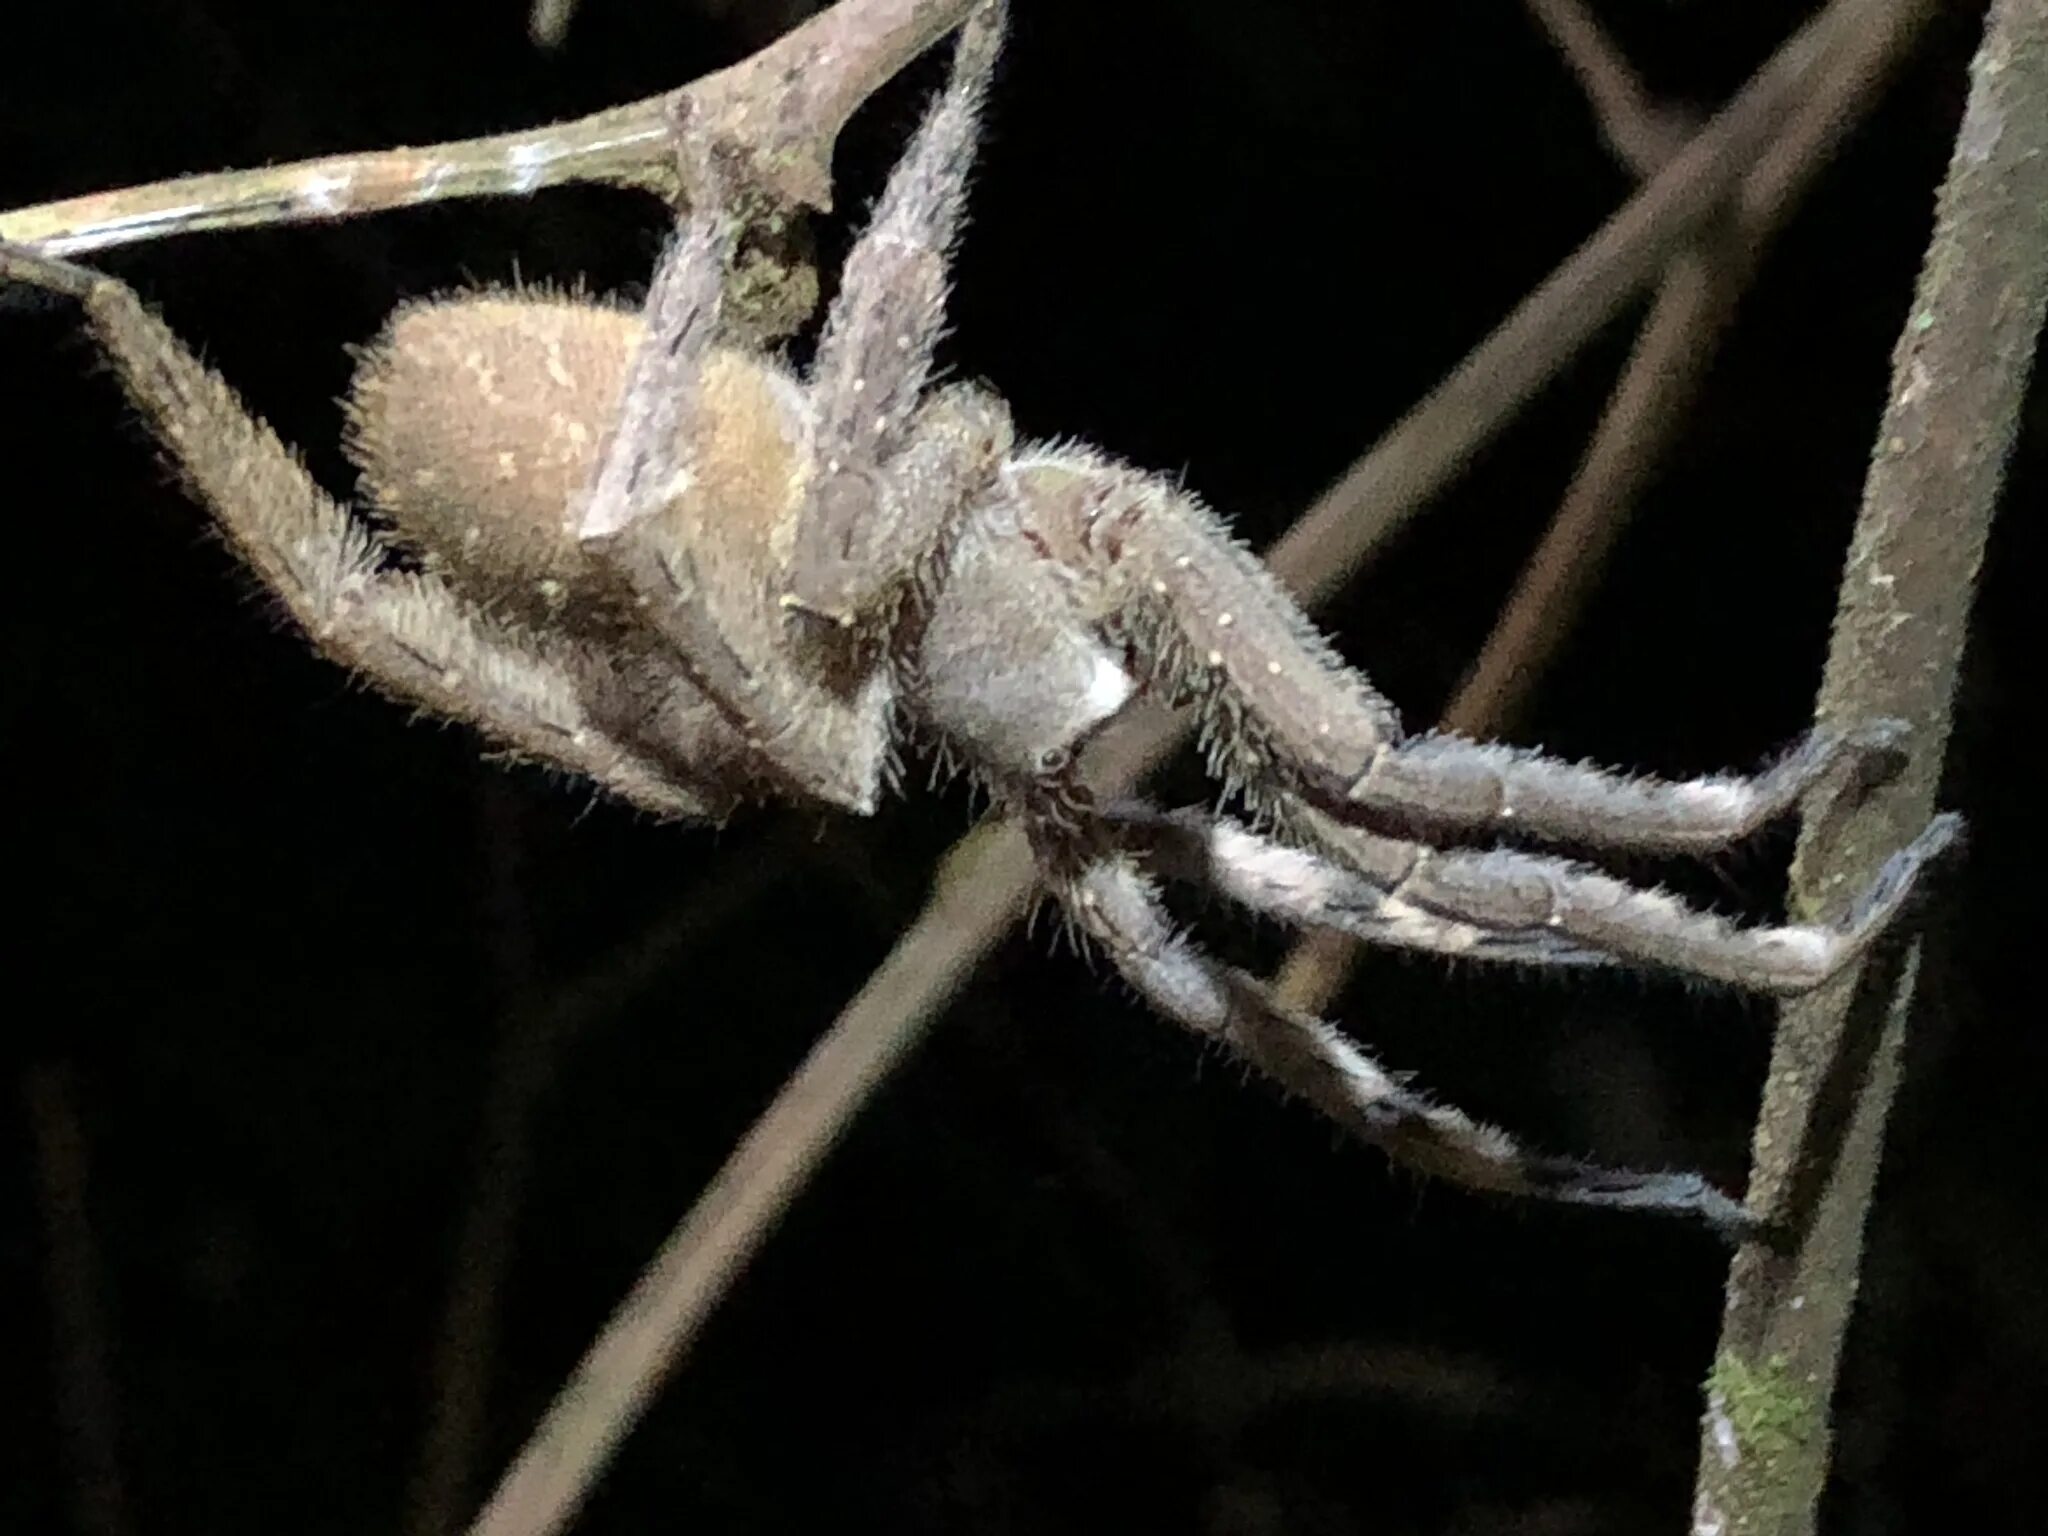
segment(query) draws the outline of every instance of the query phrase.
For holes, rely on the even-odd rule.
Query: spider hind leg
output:
[[[1754,1234],[1759,1223],[1743,1206],[1696,1173],[1611,1169],[1525,1150],[1507,1134],[1415,1092],[1323,1020],[1288,1008],[1257,980],[1212,958],[1177,931],[1150,881],[1086,813],[1085,798],[1067,786],[1056,810],[1027,813],[1037,855],[1058,901],[1153,1008],[1199,1037],[1224,1047],[1360,1139],[1379,1146],[1403,1166],[1476,1190],[1573,1204],[1640,1211],[1700,1222],[1730,1242]]]

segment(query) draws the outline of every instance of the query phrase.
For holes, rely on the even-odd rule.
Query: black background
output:
[[[922,904],[934,859],[975,813],[960,791],[894,804],[871,823],[763,813],[716,832],[656,828],[534,774],[485,767],[461,732],[416,725],[309,655],[206,531],[60,308],[0,311],[0,480],[14,579],[1,613],[9,792],[10,1113],[55,1080],[81,1109],[118,1456],[135,1531],[360,1532],[399,1528],[489,1082],[521,1011],[593,975],[618,983],[556,1043],[536,1110],[473,1491],[482,1494],[608,1311],[733,1141]],[[1006,946],[810,1187],[628,1446],[582,1528],[1620,1532],[1681,1528],[1725,1256],[1697,1233],[1609,1216],[1514,1208],[1415,1182],[1197,1050],[1039,927]],[[1185,478],[1264,544],[1627,195],[1574,84],[1514,1],[1019,0],[960,263],[950,364],[1005,391],[1027,432],[1077,435]],[[1815,689],[1841,555],[1977,29],[1975,8],[1954,8],[1788,230],[1566,654],[1517,733],[1561,751],[1676,773],[1758,762],[1799,732]],[[2021,979],[2034,924],[2028,725],[2044,421],[2031,409],[1973,634],[1946,797],[1973,819],[1972,856],[1938,908],[1843,1390],[1833,1530],[2031,1529],[2048,1337],[2037,1105],[2048,1049]],[[46,8],[0,46],[0,207],[196,170],[519,127],[642,96],[739,57],[776,31],[772,5],[587,0],[561,54],[531,48],[521,5],[130,3]],[[1371,959],[1337,1013],[1392,1064],[1544,1146],[1741,1177],[1771,1017],[1766,1007],[1639,978],[1545,980]],[[338,408],[348,356],[398,297],[520,273],[619,290],[645,278],[661,215],[634,196],[586,190],[396,214],[342,226],[182,239],[106,255],[341,490]],[[1423,722],[1453,688],[1567,480],[1631,334],[1618,323],[1325,616],[1346,652]],[[0,1379],[6,1386],[0,1529],[69,1528],[35,1144],[22,1114],[0,1140]],[[1711,109],[1803,18],[1804,6],[1677,1],[1600,7],[1663,100]],[[856,119],[838,161],[843,209],[866,205],[936,75],[928,61]],[[1678,882],[1730,910],[1769,913],[1790,841],[1783,830]],[[1284,942],[1215,910],[1204,926],[1232,956],[1268,965]],[[660,962],[622,978],[620,956],[653,932]],[[1203,793],[1186,762],[1164,777],[1171,798]]]

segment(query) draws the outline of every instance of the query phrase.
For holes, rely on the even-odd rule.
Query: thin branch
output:
[[[1807,820],[1794,866],[1794,894],[1801,915],[1825,919],[1926,821],[1934,803],[1971,603],[2048,300],[2048,0],[1994,0],[1916,293],[1894,358],[1891,391],[1872,457],[1816,714],[1825,721],[1901,717],[1916,730],[1908,771],[1878,794]],[[1896,1083],[1918,949],[1788,1006],[1780,1024],[1754,1142],[1750,1203],[1788,1235],[1780,1244],[1745,1246],[1731,1271],[1721,1342],[1710,1377],[1693,1529],[1701,1536],[1802,1536],[1812,1530],[1830,1456],[1830,1403],[1857,1286],[1863,1236]]]
[[[1836,50],[1812,92],[1741,185],[1728,229],[1707,228],[1670,266],[1585,455],[1548,529],[1525,565],[1487,641],[1439,721],[1440,728],[1469,735],[1506,735],[1572,632],[1602,568],[1662,460],[1676,441],[1755,269],[1808,186],[1902,61],[1938,7],[1930,0],[1898,0]],[[1363,947],[1348,935],[1322,929],[1298,940],[1275,976],[1278,995],[1297,1008],[1323,1012],[1346,986]]]
[[[1525,0],[1525,4],[1581,86],[1602,136],[1613,155],[1639,177],[1651,176],[1671,157],[1690,134],[1676,115],[1661,110],[1646,92],[1625,57],[1580,0]]]
[[[65,1063],[33,1065],[23,1074],[22,1097],[45,1228],[45,1287],[49,1306],[59,1447],[69,1475],[71,1526],[82,1536],[124,1536],[131,1528],[120,1465],[111,1332],[105,1312],[105,1286],[88,1208],[89,1144],[79,1104],[75,1072]]]
[[[501,772],[477,776],[478,848],[484,879],[482,912],[491,1012],[503,1022],[485,1080],[473,1168],[461,1198],[444,1305],[427,1366],[426,1430],[406,1498],[403,1529],[410,1536],[440,1536],[457,1529],[468,1508],[498,1355],[500,1300],[511,1267],[530,1160],[525,1124],[553,1062],[552,1037],[517,1028],[522,1003],[539,989],[526,870],[528,836],[516,790]]]
[[[1331,572],[1350,573],[1445,487],[1520,409],[1692,242],[1702,224],[1720,214],[1757,159],[1801,106],[1837,53],[1875,27],[1887,29],[1894,0],[1836,0],[1772,54],[1743,89],[1644,187],[1318,499],[1292,534],[1316,546]]]
[[[30,246],[43,255],[70,257],[169,235],[345,218],[459,197],[526,195],[543,188],[585,182],[653,192],[674,203],[680,197],[675,133],[737,153],[754,184],[786,204],[829,209],[831,147],[848,117],[878,87],[963,20],[976,0],[843,0],[744,61],[671,91],[561,124],[429,146],[324,157],[275,167],[197,175],[0,212],[0,240]]]
[[[848,1123],[921,1035],[903,1021],[931,1021],[965,982],[976,964],[1019,916],[1033,889],[1032,862],[1021,834],[1003,826],[973,836],[948,861],[929,907],[749,1131],[636,1284],[571,1378],[471,1529],[474,1536],[540,1536],[563,1529],[672,1364]]]
[[[1680,427],[1759,261],[1844,137],[1863,117],[1939,8],[1933,0],[1893,2],[1836,53],[1815,88],[1740,187],[1731,228],[1708,246],[1677,258],[1661,286],[1625,370],[1564,499],[1478,658],[1444,713],[1443,728],[1473,734],[1501,730],[1553,660],[1585,595],[1585,583],[1601,564]]]
[[[615,1017],[709,942],[816,846],[814,831],[793,821],[765,843],[715,867],[687,894],[562,984],[507,987],[508,1002],[482,1103],[472,1166],[453,1252],[449,1290],[430,1363],[427,1429],[407,1499],[406,1531],[422,1536],[459,1528],[471,1497],[497,1344],[499,1297],[510,1262],[532,1161],[530,1126],[568,1050],[589,1027]],[[485,791],[497,801],[500,776],[492,776]]]

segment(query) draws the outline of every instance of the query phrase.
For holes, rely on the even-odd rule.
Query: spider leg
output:
[[[1171,696],[1201,703],[1214,764],[1225,777],[1256,792],[1275,782],[1341,820],[1406,832],[1485,833],[1511,829],[1538,839],[1653,853],[1699,853],[1733,843],[1795,807],[1818,783],[1846,764],[1869,769],[1897,756],[1904,729],[1893,721],[1812,735],[1777,765],[1754,777],[1720,775],[1682,781],[1635,778],[1529,751],[1439,735],[1404,737],[1395,709],[1332,651],[1272,576],[1198,500],[1152,477],[1083,453],[1039,449],[1016,458],[1010,473],[1035,534],[1055,559],[1089,579],[1097,622],[1124,637],[1147,666],[1148,680]]]
[[[1069,792],[1054,805],[1026,811],[1038,856],[1057,899],[1153,1007],[1199,1036],[1222,1045],[1361,1139],[1377,1145],[1405,1166],[1475,1189],[1575,1204],[1631,1209],[1699,1220],[1729,1239],[1754,1231],[1755,1221],[1742,1206],[1695,1174],[1611,1169],[1525,1151],[1506,1134],[1414,1092],[1324,1021],[1286,1008],[1253,978],[1208,956],[1176,932],[1152,885],[1127,854],[1091,835],[1089,810]]]
[[[1812,731],[1775,763],[1755,775],[1716,774],[1678,781],[1630,775],[1529,750],[1437,733],[1391,743],[1339,797],[1325,788],[1317,803],[1347,820],[1385,820],[1453,831],[1515,829],[1548,841],[1657,854],[1696,854],[1726,847],[1788,813],[1841,768],[1868,775],[1891,765],[1902,748],[1905,726],[1882,719],[1855,729]]]
[[[889,768],[891,680],[881,672],[825,678],[791,663],[780,612],[768,594],[772,534],[792,472],[792,439],[802,434],[798,386],[781,372],[715,348],[724,274],[739,226],[708,173],[698,184],[705,192],[657,262],[611,434],[584,498],[568,512],[572,536],[628,593],[639,618],[787,787],[863,814],[873,811]]]
[[[1444,849],[1341,826],[1310,812],[1305,816],[1320,840],[1393,898],[1478,928],[1513,933],[1546,930],[1624,960],[1768,994],[1790,997],[1818,987],[1863,955],[1904,907],[1930,865],[1955,843],[1962,829],[1960,816],[1938,815],[1915,840],[1894,855],[1839,922],[1746,927],[1689,906],[1667,893],[1638,887],[1577,862],[1513,849]]]
[[[659,707],[664,726],[676,733],[659,759],[622,743],[592,709],[608,700],[629,709],[635,683],[581,647],[545,644],[494,625],[430,577],[388,569],[386,547],[316,484],[282,442],[120,281],[18,248],[0,246],[0,278],[73,296],[127,391],[243,559],[279,597],[316,647],[400,699],[470,724],[522,755],[586,776],[635,805],[665,816],[722,815],[732,797],[715,783],[693,781],[670,770],[689,758],[698,731],[715,732],[719,722],[700,701],[678,698]]]
[[[1462,958],[1550,966],[1612,965],[1614,957],[1548,928],[1516,929],[1467,921],[1425,908],[1347,866],[1310,849],[1260,836],[1234,820],[1194,809],[1168,812],[1143,801],[1125,801],[1103,808],[1102,820],[1122,849],[1142,856],[1146,869],[1162,878],[1210,890],[1251,911],[1298,926],[1334,929],[1369,943]]]
[[[895,676],[874,650],[831,649],[791,624],[791,609],[820,611],[847,627],[878,602],[892,621],[894,601],[938,551],[941,531],[993,475],[1009,445],[1008,417],[988,395],[952,391],[928,412],[916,411],[943,311],[944,263],[973,141],[973,117],[995,51],[1001,7],[987,6],[964,30],[952,81],[892,179],[875,223],[850,264],[810,389],[773,367],[738,358],[716,346],[722,288],[740,224],[720,163],[690,166],[696,202],[656,267],[612,436],[572,525],[577,537],[623,584],[645,622],[762,756],[796,789],[857,812],[872,812],[890,768]],[[896,454],[905,460],[900,481],[884,473]],[[810,574],[792,587],[790,568]]]
[[[949,256],[961,223],[981,108],[1001,41],[1006,5],[989,0],[962,27],[947,82],[893,170],[868,225],[849,254],[808,380],[817,411],[813,473],[799,517],[782,600],[786,606],[845,627],[886,628],[903,591],[924,580],[970,499],[992,481],[1012,442],[1007,412],[996,398],[980,390],[950,390],[931,407],[921,405],[945,322]]]
[[[1154,1007],[1190,1030],[1228,1047],[1354,1133],[1417,1168],[1478,1188],[1578,1203],[1638,1208],[1701,1219],[1728,1235],[1749,1230],[1743,1209],[1695,1175],[1617,1171],[1525,1153],[1508,1137],[1410,1091],[1322,1021],[1288,1010],[1255,980],[1212,959],[1177,934],[1149,879],[1122,840],[1136,816],[1121,827],[1099,815],[1072,768],[1075,750],[1122,705],[1132,683],[1078,603],[1070,568],[1047,557],[1013,496],[982,506],[966,525],[930,619],[918,688],[909,697],[922,719],[1021,812],[1047,887]],[[1250,857],[1197,860],[1225,870],[1225,887],[1254,905],[1297,910],[1308,920],[1338,922],[1345,897],[1370,916],[1373,895],[1335,869],[1317,869],[1321,892],[1309,893],[1259,858],[1266,848],[1253,846]],[[1364,883],[1401,895],[1366,871]]]

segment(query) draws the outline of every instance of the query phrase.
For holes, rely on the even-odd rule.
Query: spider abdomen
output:
[[[349,450],[361,472],[365,496],[392,524],[396,538],[472,600],[527,626],[616,635],[629,622],[619,598],[572,530],[597,469],[644,326],[639,314],[555,296],[484,293],[407,305],[364,353],[348,400]],[[701,419],[692,424],[691,482],[678,486],[670,536],[687,546],[704,521],[720,525],[720,546],[773,565],[782,554],[801,484],[801,393],[774,365],[738,352],[720,351],[708,361]]]

